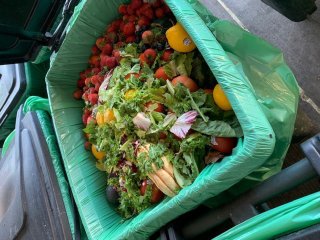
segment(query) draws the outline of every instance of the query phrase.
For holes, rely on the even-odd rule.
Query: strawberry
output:
[[[161,0],[157,0],[153,2],[152,5],[154,8],[159,8],[162,4],[163,2]]]
[[[140,8],[142,12],[146,10],[147,9],[151,8],[151,7],[150,3],[146,2],[142,4],[141,8]]]
[[[96,74],[100,73],[101,69],[98,67],[94,67],[96,68],[92,68],[91,72],[92,74]]]
[[[91,84],[91,77],[89,77],[85,79],[85,85],[88,86]]]
[[[104,55],[102,55],[101,58],[101,63],[100,61],[101,67],[105,67],[104,66],[108,67],[108,69],[110,69],[114,68],[117,64],[116,58],[115,57],[111,57]]]
[[[153,63],[153,62],[155,59],[157,55],[157,53],[154,49],[150,48],[148,50],[147,48],[144,52],[144,55],[147,60],[147,61],[149,64]]]
[[[109,25],[108,25],[107,29],[107,33],[114,32],[116,32],[118,30],[116,26],[112,24],[111,24]]]
[[[107,43],[103,48],[102,50],[102,54],[109,55],[110,56],[112,54],[113,48],[111,44],[109,43]]]
[[[165,14],[170,14],[171,12],[171,10],[165,3],[163,7]]]
[[[123,22],[126,23],[127,23],[130,16],[131,15],[126,14],[128,15],[124,15],[122,18]]]
[[[88,95],[88,100],[92,106],[93,105],[94,105],[98,103],[98,94],[94,93],[92,93]]]
[[[87,109],[85,109],[82,117],[82,120],[85,125],[87,124],[87,120],[90,115],[91,115],[91,111]]]
[[[90,115],[87,119],[87,124],[91,123],[91,121],[94,125],[95,124],[97,123],[95,118],[94,118],[91,116]]]
[[[79,79],[77,82],[78,89],[79,88],[83,88],[85,85],[85,80],[83,79]]]
[[[144,16],[145,16],[151,20],[154,18],[154,13],[152,9],[150,8],[147,9],[143,12]]]
[[[163,8],[158,8],[155,10],[155,14],[157,18],[163,18],[165,16],[165,12]]]
[[[146,17],[145,16],[141,16],[138,21],[138,25],[141,27],[144,26],[148,26],[150,24],[150,20]]]
[[[121,4],[118,9],[118,12],[122,15],[128,14],[127,13],[127,5],[123,4]]]
[[[142,54],[141,53],[139,57],[140,63],[141,65],[148,64],[147,59],[143,53]]]
[[[154,38],[154,33],[153,35],[152,31],[148,30],[146,32],[145,30],[142,34],[142,41],[146,44],[151,44],[153,42]]]
[[[116,42],[118,38],[116,33],[114,32],[109,32],[111,33],[107,33],[104,37],[105,37],[105,41],[108,43],[112,43]]]
[[[134,9],[132,4],[129,4],[127,7],[127,11],[128,15],[134,15],[135,11],[135,9]]]
[[[135,23],[137,19],[137,17],[133,15],[130,15],[127,20],[128,22],[132,22]]]
[[[126,43],[130,43],[134,42],[136,38],[135,35],[130,35],[132,36],[128,36],[125,41]]]
[[[89,68],[85,70],[86,77],[88,77],[92,76],[92,68]]]
[[[94,87],[90,87],[89,89],[88,87],[87,93],[89,94],[93,94],[97,93]]]
[[[73,92],[73,96],[76,100],[80,100],[82,97],[83,93],[81,89],[78,89]]]
[[[136,10],[136,15],[139,17],[143,16],[143,12],[141,8],[140,8]]]
[[[170,61],[171,59],[171,55],[173,52],[171,49],[169,50],[165,50],[162,55],[161,57],[161,61],[162,60],[166,62]]]
[[[100,49],[95,45],[93,45],[91,49],[92,56],[93,55],[99,55],[100,53]]]
[[[125,22],[123,20],[120,25],[120,32],[123,32],[125,24]]]
[[[100,64],[100,59],[99,55],[94,55],[92,56],[91,56],[89,60],[89,64],[93,67],[98,67]]]
[[[91,77],[91,83],[94,85],[100,84],[103,80],[103,76],[97,75],[95,75]]]
[[[124,42],[120,41],[119,42],[115,44],[114,48],[121,48],[126,44]]]
[[[113,50],[112,56],[113,55],[116,59],[117,63],[119,63],[122,57],[121,58],[121,54],[119,50]]]
[[[86,73],[87,72],[84,71],[80,72],[80,79],[84,79],[88,76],[86,76]]]
[[[166,80],[168,79],[171,80],[167,75],[165,72],[164,68],[162,67],[161,67],[157,69],[154,76],[155,76],[155,78]]]
[[[126,24],[125,25],[123,31],[123,33],[127,36],[133,35],[135,32],[135,24],[131,22],[130,22]]]
[[[86,141],[84,145],[85,149],[88,151],[92,150],[91,149],[91,143],[88,141]]]
[[[99,37],[96,41],[96,45],[101,51],[102,49],[106,43],[105,39],[103,38],[105,37]]]
[[[142,5],[142,1],[140,0],[132,0],[131,4],[130,4],[134,10],[135,10],[141,7]]]
[[[98,92],[99,92],[99,90],[101,85],[102,84],[98,83],[95,85],[95,91]]]
[[[116,19],[118,20],[114,20],[111,24],[118,30],[122,21],[122,19]]]

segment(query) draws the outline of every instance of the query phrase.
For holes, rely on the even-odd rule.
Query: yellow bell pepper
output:
[[[95,145],[93,143],[91,149],[93,156],[94,154],[94,156],[98,161],[102,161],[104,158],[106,154],[104,154],[106,153],[102,151],[98,151]]]
[[[116,120],[113,109],[107,109],[104,113],[104,121],[105,123],[109,123],[115,120]]]
[[[166,36],[168,40],[170,47],[179,52],[185,53],[193,51],[196,47],[196,46],[189,35],[188,34],[184,29],[180,23],[177,23],[177,24],[170,28],[166,31]]]

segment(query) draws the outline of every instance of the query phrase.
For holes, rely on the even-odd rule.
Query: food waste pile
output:
[[[238,138],[243,136],[242,130],[227,98],[193,41],[183,27],[175,18],[163,1],[159,0],[148,2],[133,0],[130,4],[118,6],[121,17],[107,25],[104,35],[96,39],[96,44],[92,47],[87,69],[80,73],[74,98],[84,101],[85,105],[82,118],[86,140],[85,148],[93,153],[98,170],[105,171],[107,184],[106,195],[108,202],[125,218],[130,218],[167,197],[174,197],[179,191],[192,183],[207,164],[213,164],[231,153],[237,142]]]

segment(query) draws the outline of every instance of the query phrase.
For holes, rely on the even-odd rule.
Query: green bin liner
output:
[[[320,223],[320,191],[286,204],[263,213],[248,220],[234,227],[220,235],[214,238],[214,240],[226,240],[224,239],[233,240],[266,240],[285,235],[316,224]]]
[[[24,64],[25,69],[26,81],[26,88],[23,94],[20,96],[20,100],[16,106],[9,114],[3,125],[1,126],[0,131],[0,142],[4,141],[8,135],[12,132],[15,127],[15,123],[16,115],[18,109],[21,104],[23,104],[28,97],[34,95],[44,97],[46,96],[46,91],[45,76],[49,68],[50,61],[46,61],[39,64],[35,64],[28,62]]]
[[[223,193],[213,199],[206,201],[206,206],[216,207],[231,200],[244,191],[275,174],[280,171],[285,157],[291,141],[296,117],[299,98],[299,91],[297,83],[291,71],[284,61],[283,54],[281,51],[260,38],[227,21],[217,19],[202,5],[197,1],[193,0],[189,0],[198,14],[202,19],[235,64],[241,74],[245,75],[244,78],[249,81],[252,89],[258,102],[271,125],[275,133],[276,143],[273,153],[266,162],[237,184]]]
[[[254,42],[260,42],[264,48],[257,53],[246,56],[247,64],[243,64],[241,56],[237,56],[237,52],[233,53],[231,48],[224,50],[214,35],[215,24],[214,17],[207,15],[200,15],[198,2],[193,1],[189,2],[184,0],[165,0],[179,21],[183,25],[192,38],[227,95],[231,103],[244,132],[244,140],[240,139],[237,147],[231,156],[225,158],[220,162],[206,167],[192,185],[185,188],[176,196],[172,198],[167,198],[159,204],[146,210],[134,218],[125,221],[109,206],[105,196],[106,176],[95,167],[95,161],[90,152],[85,151],[82,120],[81,119],[83,103],[73,99],[72,95],[80,72],[87,67],[87,60],[90,55],[90,50],[96,39],[104,32],[106,25],[118,16],[117,10],[119,5],[125,1],[108,0],[83,1],[77,7],[66,37],[59,51],[54,57],[47,75],[47,89],[56,133],[69,182],[83,223],[89,239],[145,239],[167,222],[192,209],[206,200],[225,191],[271,159],[270,167],[278,163],[288,147],[292,133],[298,98],[298,93],[295,79],[292,73],[283,60],[281,52],[257,37]],[[240,36],[235,39],[228,39],[228,33],[220,29],[221,35],[226,37],[227,42],[236,44],[242,40],[243,31],[234,26]],[[244,52],[252,42],[248,42],[241,45],[240,53]],[[250,82],[252,76],[257,77],[256,84]],[[255,89],[266,86],[272,84],[267,89]],[[255,59],[258,54],[265,54],[261,58]],[[276,128],[277,124],[272,124],[280,120],[281,124]],[[287,133],[282,131],[286,124]],[[249,69],[253,75],[247,76]],[[269,157],[278,151],[275,157]],[[279,141],[284,136],[285,142]],[[210,23],[205,22],[209,20],[214,22]]]

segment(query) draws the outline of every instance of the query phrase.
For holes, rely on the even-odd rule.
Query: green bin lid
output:
[[[0,0],[0,64],[16,63],[29,61],[35,58],[42,45],[50,45],[50,41],[51,37],[48,31],[52,26],[62,6],[69,1],[55,0],[12,0],[8,1],[4,0]]]

